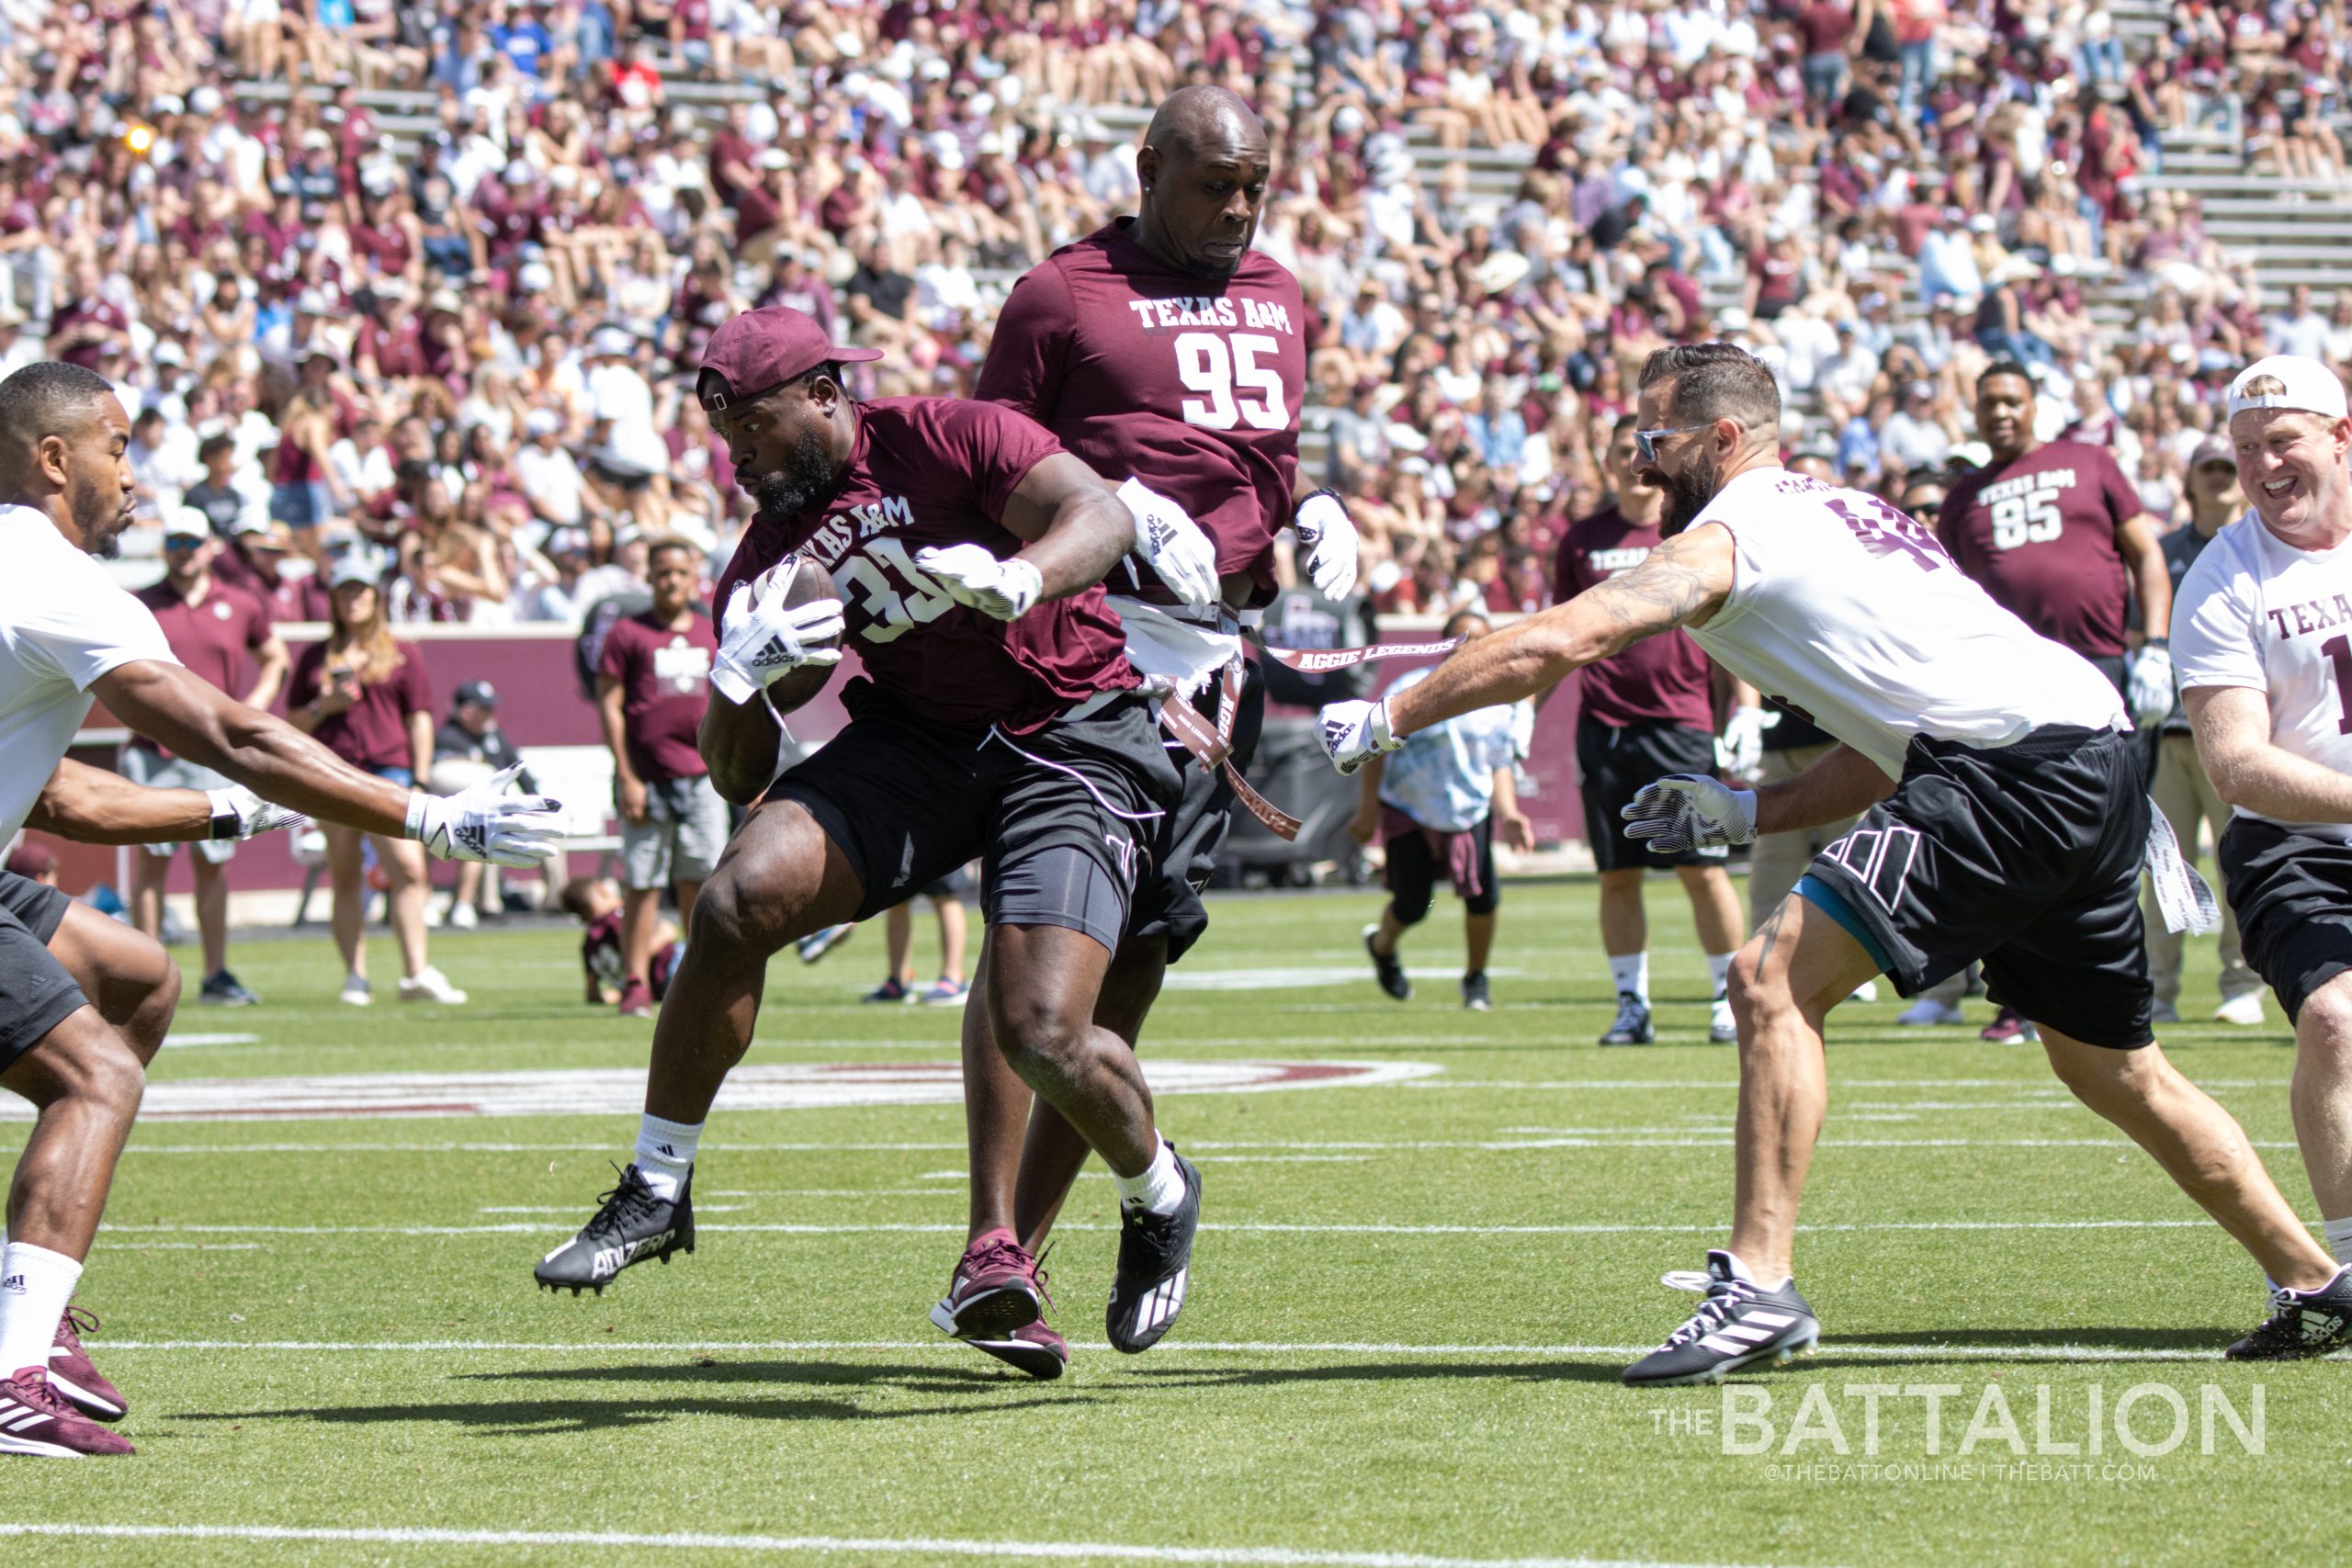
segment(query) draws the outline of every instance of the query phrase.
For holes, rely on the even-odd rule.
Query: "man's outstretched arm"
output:
[[[212,837],[212,804],[206,792],[186,789],[164,789],[141,786],[116,773],[67,760],[61,762],[26,818],[25,827],[80,842],[112,845],[195,841]]]

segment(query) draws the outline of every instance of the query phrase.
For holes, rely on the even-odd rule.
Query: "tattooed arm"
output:
[[[1686,625],[1704,624],[1721,605],[1734,585],[1734,545],[1729,530],[1712,525],[1667,539],[1631,571],[1600,583],[1566,603],[1472,642],[1453,655],[1423,681],[1388,699],[1389,726],[1400,737],[1461,714],[1547,692],[1574,670],[1609,656],[1644,637]]]

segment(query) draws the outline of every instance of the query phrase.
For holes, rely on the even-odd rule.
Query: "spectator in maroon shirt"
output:
[[[266,711],[274,704],[288,670],[288,656],[263,606],[248,594],[215,581],[212,565],[223,548],[204,512],[185,507],[165,522],[164,532],[164,579],[135,595],[153,613],[175,658],[195,673],[253,707]],[[204,977],[199,1000],[216,1005],[246,1006],[259,1000],[226,968],[227,887],[224,867],[236,850],[233,840],[189,843]],[[138,737],[121,754],[121,771],[134,782],[156,788],[210,790],[229,787],[226,777]],[[160,942],[165,886],[176,844],[146,845],[146,852],[131,857],[131,909],[134,925]]]
[[[413,786],[428,773],[434,750],[435,712],[422,659],[393,637],[379,586],[387,563],[379,549],[359,543],[331,558],[328,571],[332,597],[329,636],[305,647],[294,665],[288,693],[288,719],[345,761],[395,783]],[[373,998],[366,970],[365,910],[370,896],[365,877],[365,848],[371,846],[388,878],[391,921],[403,963],[400,999],[462,1003],[467,997],[427,962],[424,912],[428,880],[422,847],[414,841],[364,834],[359,829],[322,824],[334,895],[333,931],[347,972],[339,998],[347,1005],[368,1006]]]
[[[1814,0],[1796,14],[1795,24],[1804,51],[1803,78],[1810,112],[1823,124],[1832,116],[1834,107],[1843,96],[1848,76],[1847,62],[1848,41],[1854,28],[1854,9],[1835,0]]]

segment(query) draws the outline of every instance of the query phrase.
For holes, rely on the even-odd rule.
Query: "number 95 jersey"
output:
[[[1272,547],[1274,533],[1290,523],[1306,362],[1305,309],[1297,280],[1273,259],[1252,250],[1231,278],[1214,282],[1168,266],[1133,239],[1125,217],[1056,253],[1016,283],[1000,316],[974,396],[1019,410],[1050,430],[1064,446],[1114,483],[1131,476],[1182,505],[1214,541],[1220,575],[1248,574],[1255,582],[1252,604],[1270,603],[1275,591]],[[1141,581],[1159,586],[1145,568]]]
[[[1031,732],[1086,697],[1138,684],[1124,652],[1124,629],[1099,585],[1040,604],[1009,624],[958,604],[913,562],[922,548],[977,542],[1002,559],[1018,552],[1023,542],[998,521],[1029,469],[1062,450],[1048,433],[1010,410],[978,401],[907,396],[856,404],[859,434],[838,488],[830,498],[795,517],[755,516],[713,592],[715,616],[722,618],[732,590],[797,551],[826,568],[844,605],[845,646],[854,649],[870,678],[921,717],[960,728]]]

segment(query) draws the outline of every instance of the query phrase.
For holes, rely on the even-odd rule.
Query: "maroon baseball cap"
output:
[[[700,369],[724,383],[715,389],[707,379],[698,387],[698,399],[707,412],[726,410],[731,399],[756,396],[828,363],[864,363],[884,357],[879,350],[834,344],[813,318],[790,307],[774,306],[750,310],[729,319],[713,333],[703,354]]]

